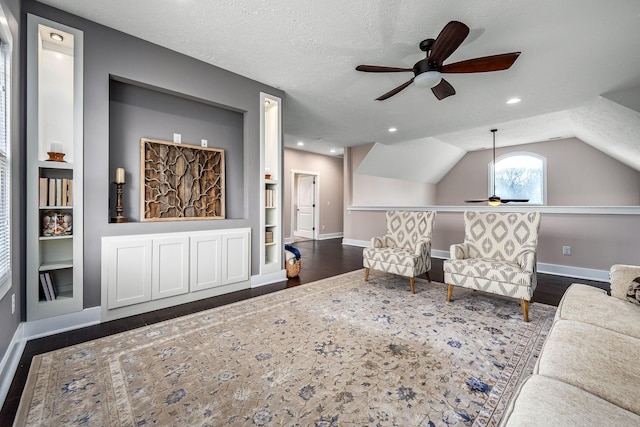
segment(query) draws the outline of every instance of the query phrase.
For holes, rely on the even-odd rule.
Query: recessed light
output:
[[[331,153],[335,153],[337,151],[335,149],[331,149],[330,151]]]
[[[510,99],[505,103],[510,104],[515,104],[521,102],[521,99],[519,98],[512,98]]]
[[[392,133],[397,131],[397,128],[393,127],[391,127],[387,130]]]
[[[50,32],[50,38],[56,41],[61,42],[64,40],[63,36],[57,33],[52,32],[51,34]]]
[[[302,141],[298,141],[297,144],[299,146],[303,146],[304,144],[304,142]]]

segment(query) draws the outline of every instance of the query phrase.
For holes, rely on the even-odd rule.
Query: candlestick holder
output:
[[[115,209],[116,213],[116,216],[111,218],[111,223],[124,223],[128,222],[128,218],[123,216],[123,189],[124,183],[113,182],[116,186],[116,205]]]

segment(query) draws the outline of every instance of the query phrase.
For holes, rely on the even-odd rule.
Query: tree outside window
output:
[[[493,175],[492,164],[489,165],[490,187],[490,195],[494,194],[504,199],[530,199],[526,204],[540,205],[544,204],[545,196],[545,158],[533,153],[526,153],[519,152],[507,154],[496,159],[495,170],[495,190],[493,187]]]

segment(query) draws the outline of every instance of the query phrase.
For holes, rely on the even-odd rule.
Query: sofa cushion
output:
[[[574,386],[544,376],[534,375],[524,381],[514,396],[501,421],[501,427],[550,426],[576,427],[589,426],[625,426],[640,425],[640,416],[619,407],[611,403]]]
[[[621,299],[626,300],[629,288],[634,280],[635,279],[640,276],[640,266],[617,264],[611,266],[610,271],[611,295]]]
[[[575,386],[636,414],[640,414],[640,400],[636,398],[640,393],[640,371],[636,368],[640,355],[640,339],[621,334],[610,330],[589,324],[570,320],[559,320],[554,324],[544,345],[534,372]]]
[[[581,284],[572,284],[568,289],[560,302],[556,315],[556,320],[562,319],[578,321],[598,326],[640,339],[640,307],[629,302],[608,296],[604,290],[592,286]]]

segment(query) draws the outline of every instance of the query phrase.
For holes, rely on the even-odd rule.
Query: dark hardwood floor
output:
[[[320,241],[309,241],[297,242],[293,245],[298,248],[302,255],[302,264],[299,276],[282,282],[232,293],[122,319],[106,322],[100,324],[29,341],[26,346],[5,402],[0,413],[0,425],[12,425],[33,356],[50,351],[140,327],[192,313],[300,285],[362,268],[362,248],[341,245],[342,238]],[[607,283],[542,274],[538,274],[538,285],[534,295],[534,301],[546,304],[557,305],[561,297],[570,284],[576,282],[588,284],[602,288],[609,288]],[[430,275],[433,281],[443,282],[442,259],[433,259]]]

